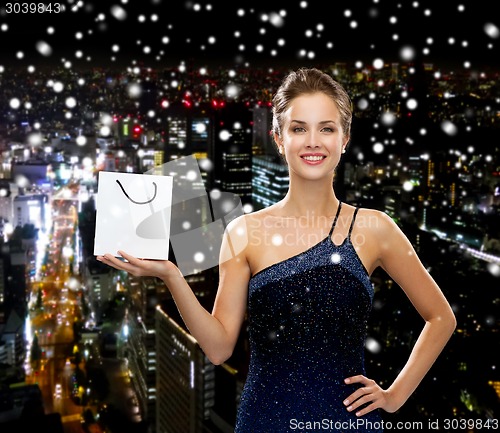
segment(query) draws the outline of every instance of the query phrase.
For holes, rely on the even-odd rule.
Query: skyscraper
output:
[[[267,155],[262,155],[253,157],[252,172],[253,204],[254,210],[265,208],[281,200],[287,192],[289,184],[289,176],[287,166],[275,157]]]
[[[252,142],[253,122],[252,113],[246,105],[241,103],[230,103],[213,110],[213,122],[214,130],[209,152],[214,164],[214,187],[226,192],[234,193],[239,196],[243,205],[252,203]]]

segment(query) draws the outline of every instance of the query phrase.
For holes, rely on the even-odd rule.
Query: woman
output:
[[[379,211],[355,207],[339,201],[332,186],[336,168],[349,142],[352,116],[350,98],[340,84],[317,68],[302,68],[286,76],[273,99],[273,135],[279,151],[288,165],[290,178],[289,190],[281,201],[265,209],[236,218],[229,224],[222,244],[219,285],[212,313],[202,307],[175,265],[169,261],[140,260],[120,251],[125,262],[109,254],[97,258],[103,262],[137,276],[155,276],[161,278],[169,288],[186,325],[213,364],[220,364],[231,356],[248,308],[251,355],[250,366],[238,413],[236,433],[277,433],[321,428],[330,431],[381,431],[379,408],[390,413],[398,410],[414,391],[439,355],[455,329],[455,316],[440,289],[421,263],[407,238],[387,215]],[[383,268],[405,292],[425,323],[406,364],[389,387],[384,389],[365,375],[364,348],[367,320],[372,306],[373,290],[369,277],[377,267]],[[241,253],[227,260],[229,246]]]

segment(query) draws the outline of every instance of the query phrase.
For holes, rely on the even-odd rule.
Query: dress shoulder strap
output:
[[[339,203],[337,211],[332,225],[330,230],[329,235],[331,238],[334,229],[336,225],[337,221],[339,217],[342,205],[342,203],[340,200]]]
[[[351,223],[349,229],[348,236],[346,236],[350,239],[354,224],[359,208],[360,207],[356,207],[354,211]]]

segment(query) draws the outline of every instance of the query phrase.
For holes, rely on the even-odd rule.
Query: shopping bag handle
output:
[[[150,203],[156,198],[157,192],[157,184],[154,182],[151,183],[153,184],[155,189],[154,194],[152,198],[146,201],[142,202],[136,201],[131,198],[127,193],[119,180],[117,179],[116,181],[120,187],[123,193],[129,200],[135,204],[141,205]]]

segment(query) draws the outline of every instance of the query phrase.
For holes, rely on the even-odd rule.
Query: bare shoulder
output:
[[[265,217],[268,213],[267,209],[263,209],[251,213],[240,215],[229,222],[226,227],[224,241],[227,246],[241,254],[246,255],[249,251],[249,247],[253,242],[252,241],[261,236]]]
[[[387,229],[393,228],[395,223],[391,217],[384,212],[376,209],[364,208],[360,208],[356,219],[359,224],[363,224],[364,226],[378,230],[386,228]]]
[[[381,259],[386,256],[396,254],[406,254],[412,251],[412,247],[410,241],[400,227],[392,217],[386,213],[382,211],[371,209],[360,209],[359,214],[360,219],[357,225],[359,224],[359,229],[364,236],[363,239],[368,241],[367,243],[371,245],[378,258]]]
[[[366,232],[376,237],[383,237],[394,232],[398,227],[391,217],[383,211],[367,208],[360,208],[356,220],[356,226]]]
[[[226,230],[228,234],[232,235],[236,234],[249,236],[249,234],[257,228],[262,226],[263,221],[268,211],[266,208],[261,210],[255,211],[247,214],[243,214],[235,218],[227,225]]]
[[[382,266],[384,259],[388,252],[402,252],[403,244],[407,250],[407,243],[404,236],[398,226],[389,215],[382,211],[368,208],[359,208],[352,234],[351,239],[363,263],[370,274],[379,266]]]

